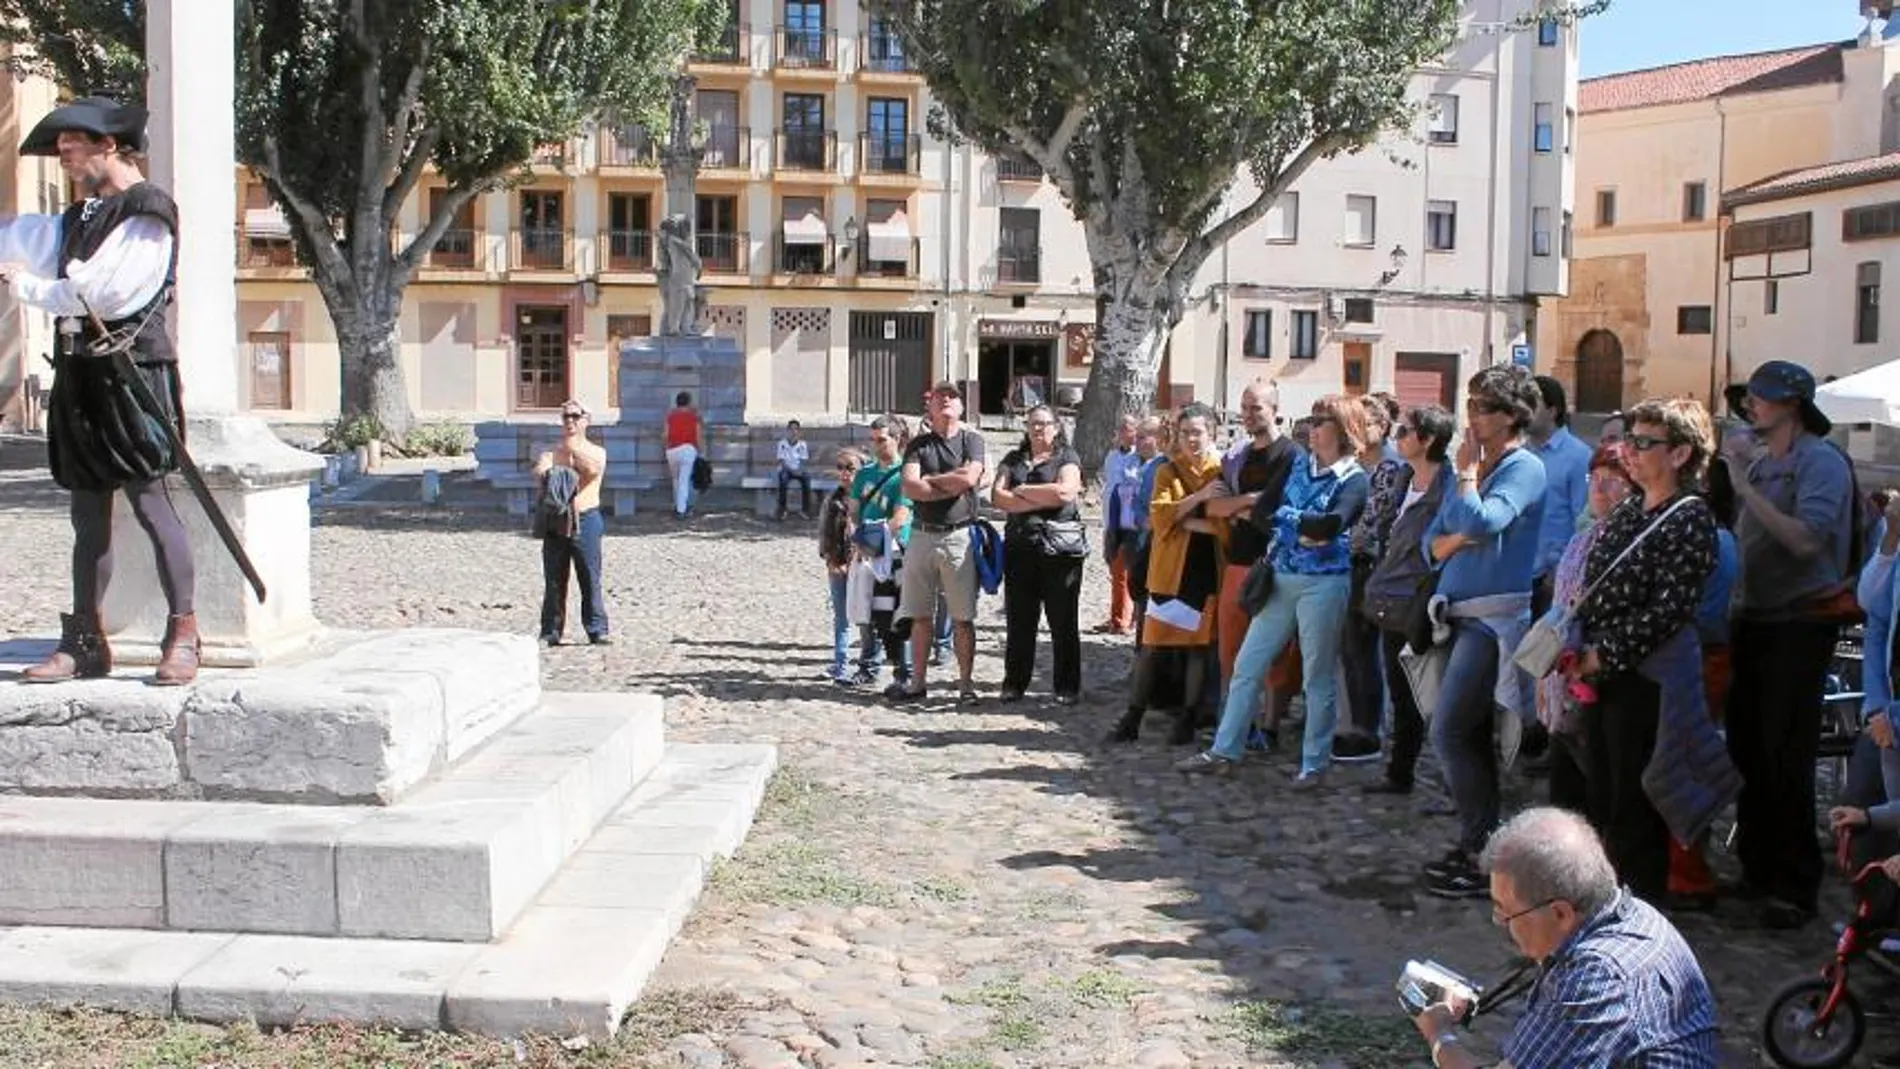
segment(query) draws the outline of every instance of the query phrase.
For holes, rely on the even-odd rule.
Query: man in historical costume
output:
[[[145,110],[94,96],[62,105],[38,123],[21,146],[22,155],[53,155],[87,198],[58,215],[23,215],[0,223],[0,278],[20,301],[58,316],[59,350],[47,419],[50,464],[55,481],[71,493],[73,611],[63,618],[58,651],[23,675],[30,682],[50,682],[105,676],[113,666],[99,607],[112,570],[111,528],[114,491],[122,491],[152,545],[170,614],[154,682],[163,685],[184,685],[196,678],[200,646],[193,609],[194,567],[187,535],[164,479],[180,462],[162,422],[183,428],[179,378],[166,315],[176,263],[177,212],[170,196],[143,179],[134,158],[144,147]],[[137,391],[121,379],[107,347],[130,338],[129,357],[148,391]]]

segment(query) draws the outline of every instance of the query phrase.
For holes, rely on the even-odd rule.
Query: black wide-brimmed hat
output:
[[[63,105],[49,113],[37,123],[19,148],[22,155],[54,156],[58,154],[57,138],[60,132],[73,131],[114,138],[120,145],[136,151],[143,151],[148,113],[144,108],[123,104],[106,97],[86,97]]]

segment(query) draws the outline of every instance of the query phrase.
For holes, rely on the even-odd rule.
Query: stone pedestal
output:
[[[711,336],[637,338],[624,342],[618,355],[620,423],[658,427],[680,391],[689,392],[703,420],[709,427],[744,423],[745,395],[745,355],[732,339]]]
[[[309,565],[310,539],[309,482],[322,471],[322,459],[283,444],[259,418],[222,414],[189,419],[187,446],[264,580],[268,598],[260,604],[180,475],[172,478],[172,495],[189,533],[197,575],[195,604],[206,666],[251,667],[306,647],[321,631],[311,611]],[[130,665],[155,664],[167,616],[150,542],[122,500],[115,503],[113,530],[115,572],[102,609],[117,661]]]

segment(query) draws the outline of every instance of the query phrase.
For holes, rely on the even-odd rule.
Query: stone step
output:
[[[456,629],[416,628],[381,632],[327,631],[299,654],[260,668],[204,671],[190,687],[156,688],[148,685],[149,669],[123,670],[108,678],[46,686],[19,682],[17,671],[51,653],[53,639],[0,642],[0,792],[128,798],[201,798],[323,804],[383,804],[450,765],[534,707],[540,698],[539,652],[531,637]]]
[[[541,705],[456,765],[388,807],[14,797],[0,800],[0,924],[66,925],[487,942],[502,933],[559,868],[660,762],[663,740],[661,700],[647,694],[547,694]]]
[[[452,1028],[499,1036],[523,1034],[611,1036],[700,894],[714,858],[731,854],[745,837],[777,761],[771,745],[673,745],[648,779],[601,824],[501,939],[487,945],[460,942],[156,931],[127,928],[22,927],[0,933],[0,1001],[53,1006],[88,1005],[161,1016],[176,1015],[219,1022],[249,1020],[268,1027],[329,1020],[414,1029]]]

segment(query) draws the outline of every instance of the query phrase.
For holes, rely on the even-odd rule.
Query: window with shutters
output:
[[[1799,213],[1779,217],[1735,223],[1728,230],[1726,241],[1725,256],[1729,259],[1780,252],[1805,250],[1811,247],[1812,213]]]
[[[1376,242],[1376,197],[1363,195],[1347,195],[1343,240],[1346,245],[1354,247],[1372,247]]]
[[[1289,355],[1293,359],[1312,360],[1318,357],[1318,311],[1293,311],[1292,316],[1292,335]]]
[[[1248,310],[1245,315],[1245,330],[1242,347],[1243,357],[1250,359],[1271,359],[1271,334],[1272,316],[1270,310]]]

